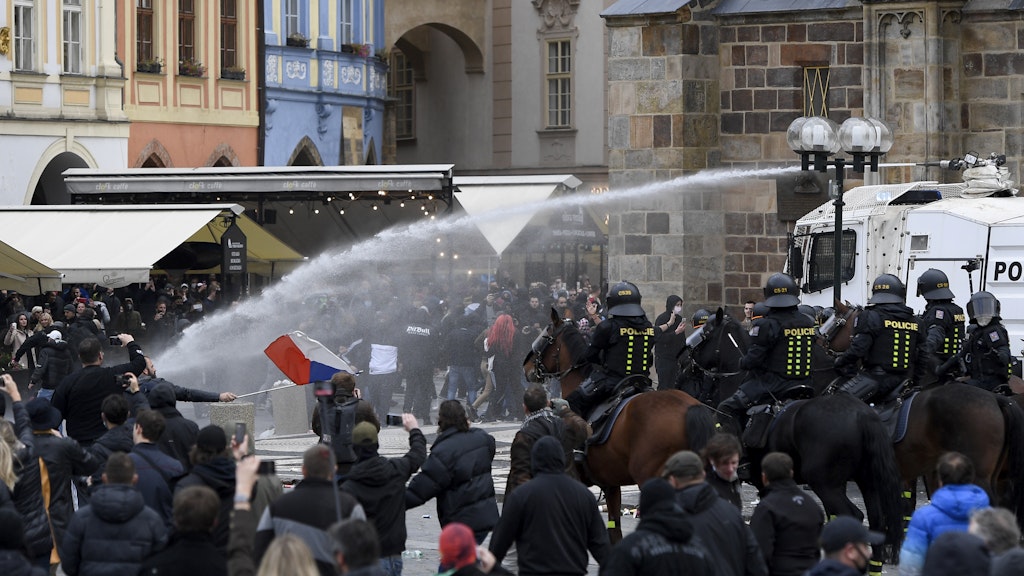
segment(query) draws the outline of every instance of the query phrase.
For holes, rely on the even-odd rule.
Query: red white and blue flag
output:
[[[349,364],[334,354],[320,342],[310,338],[301,332],[297,331],[280,336],[265,349],[266,356],[295,384],[302,385],[312,382],[329,380],[335,373],[343,371],[352,374],[358,373]]]

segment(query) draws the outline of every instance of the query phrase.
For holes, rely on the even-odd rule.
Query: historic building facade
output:
[[[252,166],[258,164],[258,134],[259,118],[255,3],[240,0],[159,2],[155,0],[116,2],[118,13],[117,52],[125,70],[124,111],[132,122],[126,153],[128,167]]]
[[[266,91],[264,125],[265,152],[263,160],[264,165],[352,165],[385,163],[385,107],[388,51],[384,39],[384,0],[271,0],[266,3],[263,17],[265,46],[264,62]]]
[[[65,203],[68,199],[60,174],[67,168],[124,168],[129,131],[128,119],[122,108],[122,89],[124,82],[114,43],[116,19],[113,3],[94,0],[13,0],[0,4],[0,118],[0,205]]]
[[[392,48],[389,89],[394,103],[396,158],[398,164],[453,163],[459,175],[502,176],[529,174],[572,174],[583,182],[576,190],[583,193],[599,193],[607,189],[606,29],[599,13],[614,1],[546,0],[417,0],[387,11],[386,42]],[[603,237],[580,244],[559,242],[525,246],[524,237],[543,238],[541,232],[526,232],[508,251],[520,254],[515,275],[520,282],[524,276],[547,282],[559,275],[589,274],[595,281],[602,272],[600,244],[604,244]],[[598,210],[576,216],[604,228],[605,212]],[[591,263],[577,266],[578,258]]]
[[[1022,162],[1021,82],[1024,78],[1024,56],[1019,38],[1024,37],[1024,13],[1011,1],[808,0],[800,11],[792,11],[792,2],[769,0],[754,3],[740,0],[634,2],[622,0],[604,12],[609,34],[608,78],[609,183],[616,190],[722,167],[760,169],[794,164],[797,158],[786,143],[786,130],[792,120],[803,115],[826,115],[839,123],[851,116],[879,117],[892,127],[897,141],[884,161],[918,163],[949,159],[968,151],[1005,153],[1012,173],[1019,176]],[[768,275],[784,268],[787,233],[798,216],[828,200],[826,177],[790,173],[737,182],[686,185],[656,206],[636,201],[610,218],[609,276],[634,278],[655,297],[678,289],[690,305],[739,306],[745,299],[761,299],[761,287]],[[867,178],[885,182],[917,180],[959,181],[960,175],[933,167],[897,167]],[[860,176],[848,171],[847,187],[863,184]]]

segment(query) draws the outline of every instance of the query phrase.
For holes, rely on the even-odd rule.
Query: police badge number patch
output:
[[[759,326],[754,325],[751,329],[749,334],[752,338],[758,336],[759,330]]]
[[[994,332],[990,332],[989,337],[992,342],[996,342],[999,340],[999,336],[998,332],[992,331]]]
[[[942,319],[944,318],[944,311],[942,310],[936,310],[935,313],[936,318],[941,320]]]

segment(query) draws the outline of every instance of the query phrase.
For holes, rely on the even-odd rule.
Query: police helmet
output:
[[[882,274],[876,278],[872,284],[872,295],[868,301],[869,305],[890,303],[905,304],[906,289],[901,280],[897,277],[891,274]]]
[[[798,306],[799,313],[800,312],[807,316],[813,321],[817,324],[817,319],[818,317],[816,309],[812,306],[804,304]]]
[[[754,320],[765,317],[770,311],[770,308],[763,302],[756,303],[752,312],[751,319]]]
[[[971,296],[970,300],[967,304],[967,311],[972,321],[980,326],[987,326],[994,319],[999,317],[1000,309],[1000,302],[994,295],[986,291],[979,291]]]
[[[765,304],[770,308],[783,308],[797,306],[800,302],[799,300],[800,290],[795,281],[791,276],[781,273],[775,273],[768,280],[764,288]]]
[[[932,268],[927,270],[918,278],[917,285],[917,295],[922,296],[928,300],[940,300],[953,299],[954,295],[949,287],[949,281],[947,275],[940,270]]]
[[[692,318],[692,327],[697,328],[703,326],[708,320],[711,314],[705,309],[698,309],[694,314]]]
[[[614,316],[644,316],[645,312],[641,306],[641,295],[636,285],[625,281],[621,281],[611,287],[606,298],[607,303],[609,308],[608,313]]]

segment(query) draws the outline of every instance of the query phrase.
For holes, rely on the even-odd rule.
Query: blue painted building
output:
[[[381,163],[385,120],[387,54],[384,36],[384,0],[270,0],[264,6],[265,45],[264,62],[265,79],[264,165],[352,165]]]

